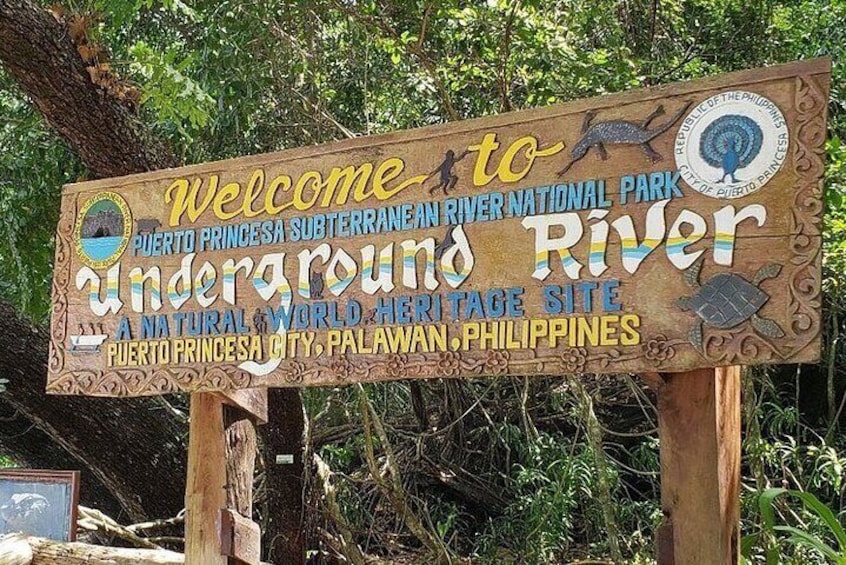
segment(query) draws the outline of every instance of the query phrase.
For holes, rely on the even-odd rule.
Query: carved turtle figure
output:
[[[764,281],[775,277],[780,273],[782,266],[774,263],[762,267],[756,274],[751,282],[736,273],[718,273],[701,285],[699,280],[702,264],[701,260],[685,272],[685,281],[697,291],[692,297],[683,297],[678,300],[678,306],[684,311],[692,310],[700,319],[689,331],[689,340],[699,350],[703,350],[703,325],[724,329],[733,328],[750,319],[755,331],[766,337],[779,338],[784,336],[784,332],[775,321],[758,316],[758,312],[771,297],[758,287]]]

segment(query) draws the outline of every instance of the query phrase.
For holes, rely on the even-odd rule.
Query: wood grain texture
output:
[[[227,500],[226,482],[227,477],[223,404],[219,396],[211,393],[198,393],[191,396],[187,484],[185,496],[185,564],[190,565],[227,565],[227,560],[221,551],[221,511],[226,508]]]
[[[266,389],[240,389],[223,392],[221,395],[226,403],[236,407],[245,412],[258,424],[266,424],[268,420],[268,395]]]
[[[734,366],[663,375],[664,383],[657,390],[658,402],[661,472],[661,496],[664,522],[656,533],[658,565],[728,565],[737,563],[739,553],[741,430],[740,405],[740,367]]]
[[[830,61],[813,60],[440,126],[120,178],[70,185],[65,190],[57,239],[49,393],[122,396],[264,387],[321,386],[411,378],[574,373],[669,372],[735,364],[814,362],[820,354],[820,263],[823,156]],[[225,224],[310,218],[315,214],[430,202],[446,207],[449,199],[515,191],[594,179],[604,179],[612,206],[602,209],[609,223],[631,219],[639,242],[651,225],[665,224],[657,246],[634,271],[624,265],[621,237],[611,228],[605,253],[608,270],[591,276],[587,263],[598,218],[588,219],[590,208],[576,211],[584,234],[569,250],[582,267],[579,276],[567,275],[556,251],[549,255],[550,276],[536,279],[535,236],[520,215],[462,224],[476,264],[457,290],[484,293],[491,289],[522,288],[522,313],[514,318],[448,312],[432,322],[359,322],[340,328],[346,345],[330,347],[330,330],[312,324],[304,330],[322,350],[300,349],[275,361],[270,372],[255,372],[233,356],[213,362],[193,360],[163,361],[149,357],[106,360],[105,350],[90,355],[71,351],[70,343],[89,327],[101,326],[108,346],[134,347],[144,314],[175,316],[231,308],[247,321],[239,336],[261,334],[262,355],[250,361],[268,362],[272,340],[251,317],[256,310],[279,308],[279,298],[261,299],[252,280],[238,273],[228,304],[220,297],[223,261],[251,257],[255,266],[269,253],[285,253],[283,271],[293,290],[292,307],[360,307],[363,314],[372,313],[379,299],[401,296],[441,298],[448,311],[449,278],[437,263],[434,286],[423,288],[422,262],[417,259],[416,290],[403,285],[401,240],[446,239],[444,226],[313,241],[288,241],[245,248],[199,252],[192,265],[192,278],[203,263],[217,270],[216,303],[201,308],[195,297],[176,307],[164,296],[161,310],[150,310],[150,289],[144,290],[146,310],[131,309],[129,269],[160,267],[162,295],[171,276],[179,270],[186,253],[143,258],[124,251],[117,288],[122,304],[118,312],[96,317],[89,307],[89,292],[78,289],[77,278],[83,263],[76,231],[86,205],[104,190],[124,197],[139,231],[161,223],[160,231],[213,229]],[[681,127],[716,95],[731,91],[750,92],[773,102],[784,116],[789,137],[780,167],[758,191],[734,200],[706,196],[679,180],[681,197],[670,198],[662,212],[652,212],[658,200],[622,203],[620,197],[625,176],[673,174]],[[266,212],[262,198],[245,196],[250,179],[263,178],[262,190],[286,175],[296,180],[369,163],[377,170],[390,157],[401,157],[405,169],[389,186],[435,169],[449,151],[462,156],[494,133],[499,146],[486,169],[479,149],[453,167],[459,180],[447,196],[438,189],[436,176],[380,202],[367,195],[340,204],[317,191],[301,211]],[[332,255],[342,248],[354,259],[358,273],[349,287],[321,297],[299,295],[297,289],[312,288],[309,279],[298,280],[297,255],[328,241]],[[548,286],[619,280],[620,312],[550,312],[546,305]],[[691,211],[700,216],[707,231],[690,249],[703,252],[699,276],[687,276],[693,267],[674,267],[664,247],[671,223]],[[765,222],[741,221],[730,245],[735,255],[730,265],[717,262],[716,213],[732,205],[737,210],[753,204],[767,209]],[[393,243],[393,291],[373,294],[362,288],[362,247],[373,244],[377,251]],[[554,343],[544,337],[553,319],[598,324],[614,315],[637,318],[636,340],[623,344],[619,318],[611,321],[610,338],[584,337],[584,331],[570,325],[567,338]],[[588,124],[619,124],[624,119],[630,129],[659,132],[645,143],[618,143],[627,133],[579,152],[579,144],[596,133]],[[407,348],[392,346],[368,351],[377,340],[390,341],[410,327],[443,334],[440,344]],[[177,179],[197,188],[197,215],[170,213]],[[217,215],[237,215],[223,222],[201,204],[216,199],[210,176],[219,176],[218,190],[238,185],[240,196],[222,200]],[[518,178],[478,184],[509,153]],[[713,322],[752,295],[763,301],[722,327]],[[502,338],[496,344],[462,340],[478,321]],[[711,313],[688,311],[678,302],[686,297],[710,301]],[[742,288],[703,298],[725,274]],[[136,333],[113,344],[123,315]],[[523,154],[529,137],[538,144],[531,159]],[[274,206],[298,192],[281,188]],[[326,278],[329,265],[316,261],[317,276]],[[565,148],[542,158],[535,156],[561,143]],[[144,339],[144,347],[161,345],[162,336]],[[781,266],[776,275],[759,277],[772,264]],[[636,125],[661,110],[653,126]],[[519,341],[535,331],[540,341]],[[104,279],[107,268],[94,269]],[[509,346],[505,334],[517,336]]]
[[[248,415],[237,408],[229,406],[223,406],[226,443],[226,469],[227,507],[248,518],[252,516],[253,506],[253,485],[255,465],[257,450],[257,436],[255,427]]]
[[[221,545],[223,554],[230,558],[230,565],[259,565],[261,554],[261,531],[258,524],[236,512],[226,508],[222,513]]]

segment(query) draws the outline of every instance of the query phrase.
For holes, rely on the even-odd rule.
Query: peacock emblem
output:
[[[722,176],[715,182],[720,183],[725,182],[726,177],[730,177],[732,183],[742,182],[735,176],[737,171],[749,165],[761,151],[763,140],[763,133],[757,122],[745,115],[729,114],[720,117],[709,124],[702,133],[699,148],[700,156],[711,166],[722,170]]]

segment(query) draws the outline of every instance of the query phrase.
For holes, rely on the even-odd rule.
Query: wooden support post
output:
[[[227,497],[226,484],[227,479],[225,437],[222,397],[213,393],[196,393],[191,395],[190,410],[188,468],[185,503],[185,565],[227,565],[227,557],[222,554],[220,534],[221,528],[221,512],[226,506]]]
[[[734,565],[738,563],[739,541],[741,435],[740,423],[740,366],[662,374],[659,381],[654,374],[646,381],[657,388],[659,421],[663,523],[656,535],[658,565]]]
[[[241,564],[254,565],[259,562],[261,533],[257,524],[252,523],[253,479],[257,449],[255,422],[267,422],[267,391],[250,389],[233,393],[196,393],[191,396],[191,403],[187,491],[186,489],[185,560],[186,565],[226,565]]]
[[[222,552],[230,558],[230,565],[260,565],[261,554],[261,530],[258,524],[235,511],[230,509],[225,509],[222,513],[222,529],[221,534]]]
[[[226,487],[226,507],[238,513],[246,519],[251,519],[253,507],[253,480],[257,450],[257,436],[255,426],[248,416],[240,410],[231,406],[224,406],[224,413],[227,482]]]
[[[261,531],[259,525],[252,521],[253,503],[253,482],[257,449],[257,435],[255,427],[255,411],[245,412],[243,408],[227,405],[224,409],[227,481],[226,486],[226,509],[222,511],[222,518],[220,534],[223,554],[229,556],[229,565],[258,565],[261,557]],[[263,400],[264,418],[266,422],[267,390],[256,391]]]

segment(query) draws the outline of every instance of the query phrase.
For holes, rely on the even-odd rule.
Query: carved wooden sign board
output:
[[[49,393],[124,396],[268,386],[316,386],[391,379],[469,376],[674,371],[733,364],[812,362],[818,359],[820,344],[820,266],[823,157],[830,72],[829,60],[812,60],[439,126],[119,178],[65,186],[56,249],[48,388]]]

